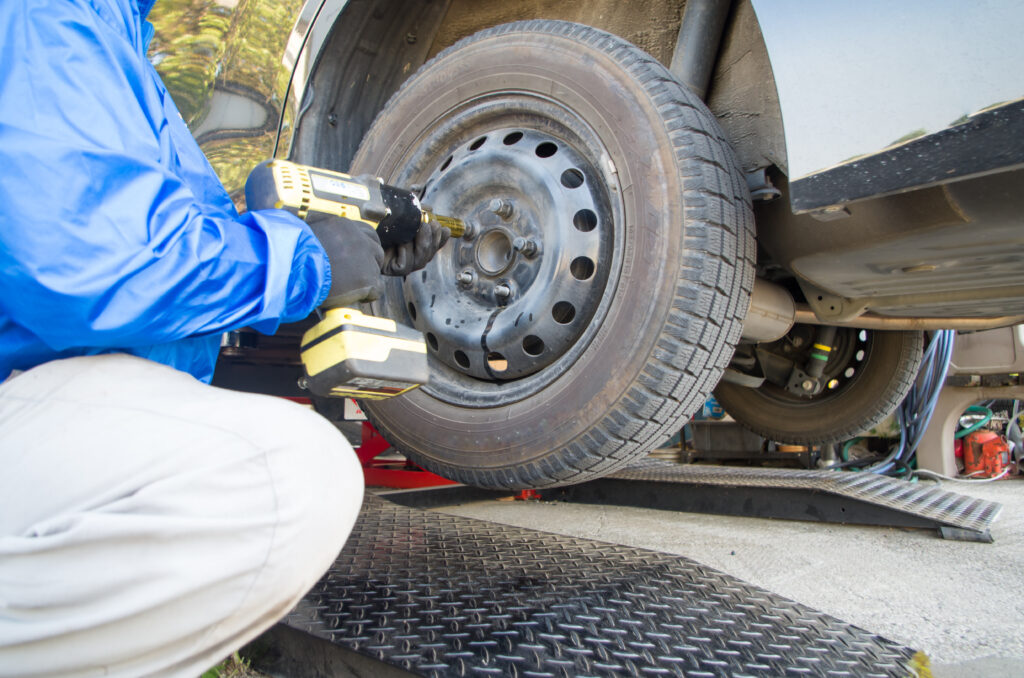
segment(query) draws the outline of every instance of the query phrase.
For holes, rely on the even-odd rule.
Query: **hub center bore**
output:
[[[477,240],[474,255],[477,267],[485,274],[491,276],[497,276],[503,273],[511,267],[514,257],[513,236],[504,229],[499,227],[490,230],[480,236]]]

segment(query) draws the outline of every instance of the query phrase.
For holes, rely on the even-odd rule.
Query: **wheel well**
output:
[[[437,31],[448,7],[448,2],[413,0],[350,0],[331,28],[330,33],[315,61],[312,76],[308,79],[296,125],[296,131],[289,157],[298,162],[341,171],[347,170],[358,147],[373,120],[402,82],[425,62]]]
[[[464,37],[491,26],[523,19],[558,19],[586,24],[627,39],[667,66],[671,62],[685,0],[640,0],[630,3],[608,0],[577,3],[547,0],[350,0],[330,31],[308,81],[290,157],[296,161],[346,171],[371,122],[402,83],[427,60]],[[787,169],[781,115],[768,56],[750,0],[736,2],[725,30],[707,102],[737,154],[745,171],[771,166]]]

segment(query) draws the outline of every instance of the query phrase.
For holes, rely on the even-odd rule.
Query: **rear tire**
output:
[[[834,393],[826,391],[807,399],[790,394],[778,386],[768,382],[756,389],[723,382],[716,387],[714,395],[726,412],[742,425],[767,439],[785,443],[804,444],[823,444],[848,440],[878,424],[894,411],[912,387],[921,363],[923,348],[923,333],[912,331],[883,331],[851,330],[852,335],[864,331],[866,341],[863,358],[857,362],[854,377]],[[842,365],[826,365],[826,374],[834,373],[838,375],[852,364],[848,358]]]
[[[478,215],[487,197],[511,195],[519,212],[500,227],[539,239],[540,254],[518,260],[503,276],[514,279],[515,296],[505,305],[485,294],[503,280],[481,265],[470,288],[455,282],[483,238],[447,246],[424,271],[392,283],[374,311],[427,331],[432,383],[402,397],[364,404],[369,417],[393,445],[425,468],[463,483],[492,488],[548,487],[579,482],[614,471],[647,452],[678,429],[705,400],[730,359],[746,313],[754,275],[753,221],[745,179],[713,115],[659,63],[622,39],[592,28],[558,21],[528,21],[496,27],[467,38],[430,61],[400,89],[374,123],[353,161],[352,172],[374,174],[397,186],[423,186],[424,200],[438,210]],[[550,209],[582,197],[592,201],[600,218],[584,227],[574,224],[573,213]],[[549,304],[570,293],[579,295],[570,318]],[[502,343],[505,377],[483,364]],[[463,172],[459,191],[439,189],[453,172]],[[574,268],[579,248],[589,248],[583,273]],[[518,145],[532,139],[538,151],[524,154]],[[531,330],[520,342],[520,320]],[[524,180],[538,183],[526,191]]]

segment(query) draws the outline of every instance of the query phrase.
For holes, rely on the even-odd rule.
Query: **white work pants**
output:
[[[328,568],[350,533],[363,497],[362,473],[350,445],[330,423],[308,409],[281,399],[208,387],[185,373],[142,359],[119,354],[52,361],[0,383],[0,676],[24,678],[40,676],[197,676],[281,618]]]

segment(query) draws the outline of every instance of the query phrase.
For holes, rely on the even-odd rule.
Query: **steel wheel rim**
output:
[[[425,203],[439,212],[468,217],[478,232],[472,240],[446,247],[425,269],[388,288],[386,304],[426,335],[432,370],[431,383],[420,390],[457,406],[490,407],[519,401],[543,389],[571,367],[590,343],[613,298],[622,257],[614,245],[623,238],[624,207],[610,155],[597,134],[580,117],[560,104],[535,93],[503,92],[461,104],[420,135],[395,183],[418,188]],[[536,185],[542,182],[559,218],[554,226],[541,223],[539,206],[519,203],[524,197],[514,189],[522,175],[475,189],[471,196],[451,193],[460,173],[472,172],[477,161],[508,162],[533,157],[525,172]],[[470,322],[468,310],[463,317],[447,312],[459,299],[475,316],[476,327],[492,326],[471,343],[443,329]],[[511,197],[513,218],[505,218],[489,203]],[[509,298],[500,299],[495,292],[499,284],[509,287]],[[545,144],[554,144],[556,151],[548,155],[537,151]],[[571,303],[572,309],[554,310],[561,300]],[[502,370],[486,359],[508,361]],[[561,283],[546,288],[543,281],[557,280]],[[501,258],[510,251],[507,268]],[[464,282],[459,279],[468,270],[471,276]],[[495,335],[493,324],[504,321]],[[483,242],[499,245],[485,249]],[[515,214],[530,215],[516,221]]]
[[[841,396],[849,390],[854,383],[864,375],[863,367],[869,359],[873,348],[873,339],[871,331],[839,327],[831,356],[821,376],[825,385],[822,391],[810,397],[795,395],[773,383],[766,381],[760,391],[771,399],[793,405],[814,405]],[[811,337],[814,330],[811,325]]]
[[[610,259],[610,234],[606,192],[596,181],[594,167],[575,149],[548,133],[522,128],[498,129],[459,146],[428,178],[422,200],[438,209],[463,217],[475,232],[474,238],[453,242],[423,274],[405,279],[403,294],[417,328],[424,332],[435,357],[451,368],[485,381],[505,381],[529,376],[552,364],[579,340],[595,312],[607,279],[607,267],[598,265]]]

